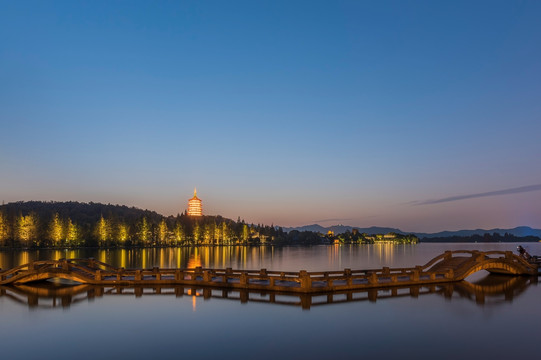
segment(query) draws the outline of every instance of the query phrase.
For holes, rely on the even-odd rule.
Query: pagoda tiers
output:
[[[196,189],[194,187],[194,196],[188,202],[188,207],[187,214],[190,216],[202,216],[202,200],[197,197]]]

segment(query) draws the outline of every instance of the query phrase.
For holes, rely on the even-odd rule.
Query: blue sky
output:
[[[195,185],[208,213],[285,226],[306,224],[325,219],[358,226],[393,226],[412,231],[527,225],[541,228],[541,191],[535,186],[528,191],[503,191],[541,184],[541,140],[541,62],[541,3],[534,1],[377,1],[208,1],[202,2],[72,1],[0,2],[0,198],[7,202],[21,200],[68,200],[116,203],[152,209],[167,215],[183,211]],[[466,198],[442,202],[432,201],[461,196]],[[494,196],[467,197],[494,191]]]

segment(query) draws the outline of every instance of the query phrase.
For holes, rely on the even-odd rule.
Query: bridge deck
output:
[[[522,258],[509,252],[449,251],[431,260],[426,265],[409,268],[388,268],[364,270],[345,269],[341,271],[311,272],[304,271],[294,272],[269,271],[265,269],[256,270],[206,269],[199,267],[191,269],[129,269],[119,268],[91,259],[64,259],[52,261],[37,261],[0,272],[0,285],[25,283],[56,278],[69,279],[80,283],[105,286],[116,285],[132,286],[137,285],[184,285],[239,289],[264,290],[303,293],[317,293],[387,287],[445,283],[459,281],[477,271],[485,270],[516,275],[538,275],[538,264],[529,263]]]

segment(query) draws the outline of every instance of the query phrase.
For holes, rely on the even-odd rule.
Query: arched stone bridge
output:
[[[345,269],[341,271],[309,272],[302,270],[298,272],[287,272],[260,270],[207,269],[199,267],[191,269],[131,269],[117,268],[93,259],[66,259],[46,261],[37,261],[0,272],[0,285],[19,284],[57,278],[75,281],[79,283],[108,286],[113,285],[131,286],[136,285],[186,285],[241,289],[278,291],[302,293],[316,293],[386,287],[444,283],[460,281],[474,273],[483,270],[511,275],[538,275],[539,264],[527,261],[511,252],[493,251],[486,252],[462,250],[458,251],[448,251],[436,257],[425,265],[411,268],[389,268],[362,270]]]

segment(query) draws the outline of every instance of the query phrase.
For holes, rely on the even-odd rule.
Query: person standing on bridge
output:
[[[533,258],[532,257],[520,244],[517,248],[517,252],[518,251],[520,256],[527,261],[529,261]]]

